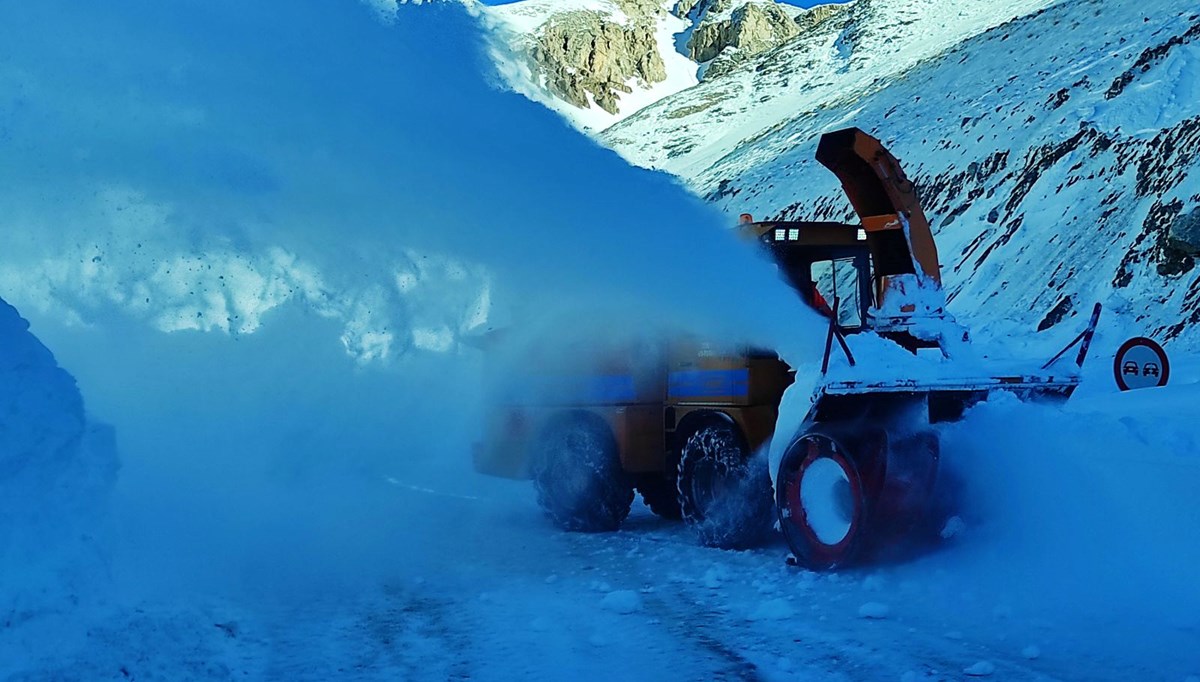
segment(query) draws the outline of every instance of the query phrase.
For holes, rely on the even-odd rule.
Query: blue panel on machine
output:
[[[577,399],[589,403],[618,403],[635,401],[636,394],[633,377],[629,375],[598,375],[588,377],[580,383],[576,390]]]
[[[673,398],[709,398],[743,396],[749,392],[749,368],[723,370],[697,370],[673,372],[669,375],[669,396]]]

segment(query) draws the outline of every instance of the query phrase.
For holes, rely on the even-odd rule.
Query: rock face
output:
[[[597,106],[612,114],[618,113],[620,93],[632,93],[629,81],[634,80],[645,85],[662,82],[667,76],[663,60],[658,50],[653,15],[631,15],[628,23],[623,25],[596,11],[579,10],[552,16],[540,30],[529,53],[537,72],[545,78],[547,87],[556,95],[579,108],[589,108],[589,95]],[[640,9],[635,3],[628,8],[635,10]]]
[[[712,80],[726,74],[755,57],[778,47],[841,13],[849,5],[823,5],[804,11],[784,7],[774,2],[753,1],[738,5],[734,0],[693,0],[677,3],[676,15],[693,21],[695,27],[687,43],[688,58],[698,63],[707,63],[703,73],[703,80]]]
[[[828,20],[840,15],[850,5],[840,4],[816,5],[796,17],[795,21],[801,27],[802,31],[816,28]]]
[[[673,12],[676,16],[690,20],[695,23],[701,21],[706,14],[711,13],[715,14],[729,11],[733,6],[735,0],[680,0],[676,5]]]
[[[1200,256],[1200,206],[1190,212],[1179,215],[1173,222],[1169,231],[1169,247],[1188,257]]]
[[[694,31],[688,43],[689,56],[696,62],[709,62],[732,48],[740,57],[740,61],[763,53],[778,46],[799,34],[801,30],[792,15],[774,3],[751,2],[738,7],[726,18],[713,21],[705,20]]]
[[[707,80],[718,78],[758,55],[771,51],[836,15],[851,5],[827,5],[808,10],[767,0],[524,0],[485,10],[500,28],[506,48],[496,52],[503,74],[521,91],[561,112],[583,129],[601,129],[664,97],[695,84],[700,76]],[[509,61],[522,65],[511,70]]]

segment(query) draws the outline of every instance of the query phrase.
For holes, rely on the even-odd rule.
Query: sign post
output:
[[[1114,377],[1120,390],[1125,391],[1136,389],[1166,386],[1169,378],[1170,368],[1168,356],[1160,344],[1148,338],[1136,337],[1125,342],[1118,351],[1114,359]]]

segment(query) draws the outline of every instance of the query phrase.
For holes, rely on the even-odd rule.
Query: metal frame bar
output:
[[[1061,358],[1076,345],[1082,341],[1082,345],[1074,363],[1081,369],[1088,354],[1100,316],[1103,304],[1096,302],[1088,326],[1065,347],[1040,368],[1046,370]]]

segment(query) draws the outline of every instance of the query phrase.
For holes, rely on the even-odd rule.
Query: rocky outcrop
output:
[[[821,25],[830,19],[839,15],[850,6],[847,4],[829,4],[825,5],[820,5],[810,8],[805,12],[797,16],[795,20],[797,24],[803,31],[815,28]]]
[[[655,17],[651,14],[638,14],[647,3],[636,0],[623,0],[619,5],[629,19],[624,25],[598,12],[581,10],[554,15],[544,24],[535,37],[530,53],[535,72],[541,74],[552,93],[577,107],[588,108],[592,102],[612,115],[618,112],[620,94],[633,92],[629,81],[634,80],[645,86],[666,80],[665,66],[655,38]]]
[[[848,5],[823,5],[798,13],[773,2],[748,2],[730,12],[734,0],[700,0],[696,2],[678,3],[676,13],[697,22],[687,46],[688,55],[694,62],[707,63],[703,75],[703,80],[712,80],[732,71],[745,62],[774,49],[823,24],[828,20],[842,13]]]
[[[676,16],[696,22],[700,21],[707,12],[715,14],[726,12],[732,9],[734,0],[680,0],[675,7],[674,12]]]
[[[1189,212],[1178,215],[1173,222],[1168,232],[1168,247],[1184,255],[1190,257],[1200,256],[1200,206]]]
[[[804,9],[772,0],[615,0],[585,2],[558,0],[530,0],[490,6],[486,11],[506,44],[497,51],[504,77],[514,81],[515,88],[561,112],[585,129],[603,129],[660,99],[692,86],[699,80],[713,80],[738,68],[742,64],[812,31],[833,16],[848,14],[845,9],[868,1],[863,0]],[[665,30],[675,37],[674,43],[663,40]]]
[[[613,0],[619,9],[625,14],[638,20],[642,20],[655,17],[662,13],[662,2],[659,0]]]
[[[696,62],[709,62],[728,49],[733,48],[745,59],[762,53],[774,48],[800,33],[800,27],[789,13],[774,3],[750,2],[734,10],[728,18],[712,21],[705,19],[694,31],[688,44],[689,56]]]

